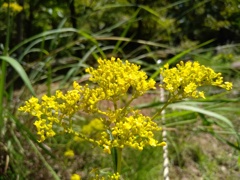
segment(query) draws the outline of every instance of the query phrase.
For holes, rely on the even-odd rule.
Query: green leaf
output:
[[[10,50],[9,53],[10,55],[20,48],[24,46],[26,44],[32,42],[37,39],[43,40],[42,39],[42,38],[46,38],[48,36],[53,35],[59,33],[68,33],[70,32],[75,33],[79,33],[79,30],[72,28],[62,28],[60,29],[45,31],[41,33],[24,40],[25,41],[23,41],[15,46],[15,47]],[[55,37],[54,35],[53,37]]]
[[[209,44],[215,40],[210,40],[208,41],[207,41],[192,48],[186,49],[188,50],[183,51],[180,53],[176,55],[167,61],[166,61],[165,65],[167,62],[168,64],[172,64],[178,62],[180,58],[181,58],[185,55],[189,53],[194,50],[206,45]],[[158,76],[160,72],[160,68],[154,73],[153,74],[150,78],[154,79]]]
[[[7,62],[8,63],[13,67],[22,79],[23,80],[25,84],[28,88],[32,94],[33,95],[35,95],[35,93],[30,81],[26,73],[21,65],[14,59],[8,56],[0,56],[0,59]]]
[[[177,104],[172,104],[168,106],[173,108],[180,109],[188,110],[200,113],[207,115],[211,117],[213,117],[221,121],[225,124],[229,126],[230,128],[234,129],[234,127],[231,121],[227,118],[226,117],[214,112],[210,111],[197,107],[192,106],[184,105],[180,103],[175,103]]]

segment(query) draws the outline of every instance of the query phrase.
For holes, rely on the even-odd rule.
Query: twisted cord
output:
[[[168,145],[167,145],[163,147],[163,160],[164,158],[163,165],[163,174],[164,180],[170,180],[169,175],[169,167],[168,150]],[[165,102],[164,89],[162,88],[160,88],[160,100],[161,102]],[[163,128],[162,135],[163,141],[167,143],[167,132],[165,128]],[[165,111],[164,109],[161,113],[161,118],[163,127],[165,124]],[[160,74],[160,81],[162,81],[162,77]]]

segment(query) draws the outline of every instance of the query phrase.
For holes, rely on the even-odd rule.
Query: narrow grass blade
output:
[[[52,175],[55,180],[60,180],[60,178],[54,170],[47,162],[46,160],[39,151],[33,142],[28,138],[27,139],[28,141],[31,146],[35,152],[39,157],[42,161],[45,166],[49,171]]]
[[[227,118],[226,117],[211,111],[210,111],[197,107],[190,106],[176,103],[177,104],[172,104],[168,106],[176,109],[181,109],[188,110],[200,113],[207,115],[211,117],[213,117],[221,121],[226,125],[231,128],[234,129],[234,127],[231,121]]]
[[[67,32],[79,33],[79,30],[72,28],[64,28],[60,29],[47,31],[44,32],[31,37],[25,40],[17,45],[9,51],[9,54],[11,54],[16,51],[16,50],[20,48],[24,45],[31,42],[36,39],[42,39],[42,38],[53,34],[60,33],[69,33]]]
[[[32,94],[33,95],[35,95],[35,93],[30,81],[26,73],[21,65],[14,59],[10,57],[6,56],[0,56],[0,59],[5,61],[9,63],[17,72],[24,82],[25,84],[28,88]]]
[[[210,40],[208,41],[207,41],[195,47],[187,49],[188,50],[183,51],[180,53],[176,55],[172,58],[167,61],[166,62],[166,63],[171,64],[176,63],[180,58],[194,50],[206,45],[214,41],[215,40]],[[159,75],[160,72],[160,69],[159,69],[150,77],[154,79]]]
[[[140,7],[151,14],[157,17],[159,17],[159,11],[166,11],[168,9],[178,5],[186,2],[190,0],[182,0],[180,1],[179,1],[172,3],[169,5],[167,5],[159,9],[158,12],[153,10],[153,9],[148,6],[143,5],[139,5],[139,7]]]
[[[138,8],[133,15],[131,19],[130,19],[128,24],[124,30],[121,35],[121,37],[126,37],[127,33],[132,25],[132,23],[136,20],[138,13],[139,15],[140,8]],[[118,51],[119,47],[122,42],[120,39],[116,44],[114,50],[113,49],[113,54],[116,54]]]

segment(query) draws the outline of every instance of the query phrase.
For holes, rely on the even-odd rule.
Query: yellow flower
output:
[[[229,90],[232,88],[232,83],[228,82],[223,82],[223,78],[220,73],[215,73],[212,69],[199,64],[198,62],[193,62],[189,61],[185,63],[181,61],[180,63],[176,65],[176,67],[171,68],[170,69],[168,64],[164,65],[164,68],[160,68],[160,72],[163,77],[163,82],[164,83],[159,86],[170,92],[169,93],[173,99],[177,100],[181,100],[181,99],[190,97],[194,98],[198,98],[200,97],[205,98],[204,92],[202,91],[198,91],[198,87],[211,85],[220,87]]]
[[[154,146],[160,146],[164,145],[160,143],[154,139],[154,131],[158,131],[161,130],[156,123],[152,121],[150,117],[142,115],[139,111],[137,111],[130,109],[127,111],[123,109],[118,109],[117,111],[113,111],[106,113],[107,119],[111,126],[109,129],[109,132],[103,131],[99,137],[98,144],[104,147],[104,151],[110,154],[111,153],[110,149],[113,147],[123,148],[126,147],[131,147],[136,149],[141,150],[147,145]],[[111,138],[108,137],[111,136]]]
[[[16,3],[8,3],[10,4],[6,3],[3,3],[2,7],[4,8],[8,8],[9,5],[10,9],[11,9],[15,12],[17,12],[17,13],[22,11],[23,9],[23,7]]]
[[[69,149],[70,150],[65,151],[64,156],[71,158],[74,157],[75,153],[74,155],[74,151]]]
[[[81,180],[81,176],[77,174],[72,174],[71,176],[71,180]]]
[[[111,154],[111,151],[109,146],[107,145],[103,145],[103,151],[106,153]]]
[[[80,142],[84,140],[82,139],[78,136],[74,136],[73,141],[78,142]]]
[[[49,97],[46,95],[42,96],[41,100],[36,99],[38,98],[33,97],[26,101],[25,105],[20,107],[18,110],[20,111],[27,112],[33,116],[35,116],[37,119],[34,124],[36,126],[37,132],[37,133],[40,137],[39,142],[41,142],[45,140],[45,139],[49,137],[53,137],[56,133],[54,129],[53,130],[54,125],[58,125],[66,131],[71,132],[70,130],[72,125],[72,118],[75,113],[80,110],[80,106],[78,104],[80,97],[79,91],[76,89],[74,89],[69,91],[65,94],[59,91],[56,92],[55,95]]]
[[[117,173],[115,173],[112,175],[110,177],[111,180],[119,180],[120,179],[120,175],[117,171]]]
[[[92,169],[90,173],[92,178],[89,179],[98,180],[118,180],[120,179],[120,175],[117,171],[117,173],[110,174],[106,176],[106,174],[104,177],[102,173],[100,173],[99,169],[95,168],[96,169]]]
[[[96,144],[102,147],[104,151],[110,154],[113,147],[121,148],[130,147],[141,150],[146,146],[162,146],[163,144],[154,139],[154,132],[161,130],[156,123],[152,121],[150,117],[144,115],[130,107],[130,103],[137,97],[143,95],[148,89],[155,89],[155,81],[151,79],[147,80],[148,78],[145,72],[141,71],[139,66],[136,65],[127,61],[124,62],[119,59],[112,58],[111,60],[98,60],[99,66],[95,69],[91,67],[85,70],[91,74],[90,81],[94,82],[96,86],[89,86],[88,84],[81,86],[76,82],[73,83],[73,90],[69,90],[65,94],[60,91],[56,91],[54,95],[50,96],[44,95],[39,101],[37,98],[33,97],[25,103],[26,104],[18,109],[21,111],[27,112],[36,117],[38,119],[33,123],[36,127],[39,137],[39,142],[43,141],[47,138],[52,137],[61,131],[61,132],[70,133],[76,136],[80,138]],[[74,116],[78,111],[98,115],[90,123],[82,128],[73,128],[72,124],[75,119]],[[128,93],[130,87],[132,90],[132,95],[130,99],[123,107],[119,107],[119,100]],[[113,104],[113,108],[108,107],[104,108],[100,108],[99,102],[104,101],[102,100],[109,101]],[[74,155],[67,151],[65,155],[70,156]],[[89,138],[94,134],[93,139]]]
[[[82,131],[80,131],[84,134],[89,134],[103,130],[104,130],[104,125],[100,119],[94,118],[96,119],[91,120],[89,124],[83,126]]]
[[[86,73],[87,72],[91,74],[91,76],[89,80],[95,83],[97,83],[100,88],[101,88],[105,95],[106,99],[111,100],[118,100],[124,96],[125,96],[129,88],[132,87],[133,89],[133,96],[137,97],[143,95],[147,90],[151,89],[155,89],[155,80],[151,79],[147,81],[147,76],[145,72],[139,70],[140,68],[141,67],[134,64],[127,61],[126,60],[124,64],[119,58],[117,59],[112,57],[111,60],[106,60],[98,59],[98,61],[99,65],[97,69],[93,69],[92,67],[86,69]]]

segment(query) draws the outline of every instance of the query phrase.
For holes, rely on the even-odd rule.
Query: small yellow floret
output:
[[[120,179],[120,175],[117,171],[117,173],[115,173],[112,175],[110,177],[111,180],[119,180]]]
[[[71,158],[74,157],[75,153],[74,155],[74,151],[69,149],[70,150],[65,151],[64,156]]]
[[[77,174],[72,174],[71,176],[71,180],[81,180],[81,176]]]

